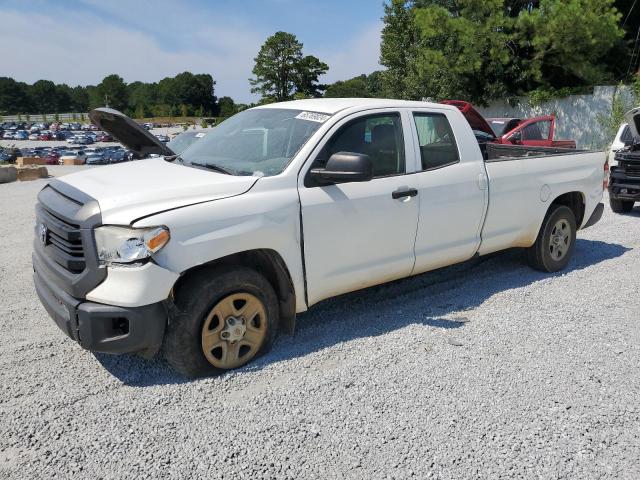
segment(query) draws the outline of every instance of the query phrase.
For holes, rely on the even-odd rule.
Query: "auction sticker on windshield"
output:
[[[329,115],[313,112],[308,112],[304,111],[306,112],[302,112],[295,117],[297,119],[311,121],[321,123],[325,122],[331,116]]]

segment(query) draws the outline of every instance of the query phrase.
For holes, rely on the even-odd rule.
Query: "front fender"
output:
[[[273,191],[251,192],[242,195],[186,207],[153,215],[135,223],[135,227],[166,225],[170,229],[171,238],[167,245],[154,257],[155,263],[174,272],[183,273],[190,269],[236,253],[264,249],[269,249],[278,252],[290,274],[296,297],[296,312],[306,311],[300,233],[300,206],[296,188]]]

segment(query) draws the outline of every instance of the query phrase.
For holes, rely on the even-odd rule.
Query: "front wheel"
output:
[[[633,210],[634,202],[630,201],[614,199],[610,197],[609,200],[610,206],[613,212],[618,213],[629,213]]]
[[[567,265],[572,255],[576,239],[576,223],[575,216],[572,210],[566,206],[558,205],[547,213],[535,243],[527,251],[528,262],[531,267],[541,271],[550,272],[555,272],[564,269]]]
[[[165,358],[176,371],[187,376],[210,375],[241,367],[270,349],[278,329],[279,308],[276,295],[271,285],[262,275],[247,267],[220,267],[198,272],[187,278],[176,294],[175,305],[171,312],[163,346]]]

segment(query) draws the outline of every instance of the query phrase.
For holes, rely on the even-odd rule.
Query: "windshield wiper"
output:
[[[171,162],[177,159],[181,159],[179,154],[175,154],[177,155],[166,155],[164,156],[164,160],[168,162]]]
[[[190,162],[188,165],[205,168],[229,175],[233,175],[234,174],[230,171],[222,167],[215,164],[211,164],[199,163]]]

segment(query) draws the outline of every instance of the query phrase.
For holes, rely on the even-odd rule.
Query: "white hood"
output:
[[[161,158],[128,162],[109,166],[94,168],[62,177],[57,179],[72,186],[97,200],[101,210],[103,224],[129,224],[142,217],[163,211],[202,202],[220,199],[245,193],[256,183],[257,177],[228,175],[168,162]]]

